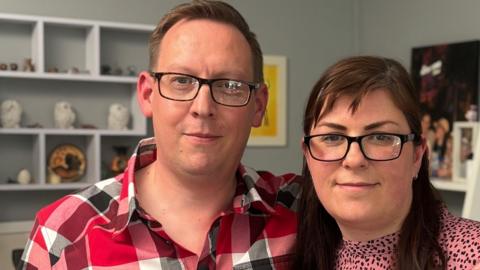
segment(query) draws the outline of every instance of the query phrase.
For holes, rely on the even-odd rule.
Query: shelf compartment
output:
[[[65,144],[72,144],[81,149],[85,156],[86,160],[86,170],[84,175],[78,180],[74,182],[68,183],[69,184],[96,183],[95,182],[100,180],[99,172],[97,168],[97,164],[99,163],[99,137],[91,135],[92,136],[66,135],[52,135],[46,136],[45,157],[45,168],[47,168],[50,155],[57,146]],[[48,169],[45,173],[46,184],[48,184]],[[49,184],[52,185],[63,185],[61,184]]]
[[[76,112],[75,132],[87,132],[80,128],[84,125],[90,125],[104,133],[120,134],[128,134],[130,132],[137,134],[145,133],[146,120],[139,108],[135,96],[136,88],[130,84],[114,83],[101,83],[62,81],[39,80],[19,80],[8,78],[0,79],[0,101],[7,99],[15,99],[23,106],[23,113],[21,125],[24,127],[38,123],[44,128],[49,129],[55,128],[54,119],[54,107],[57,102],[62,101],[66,101],[70,103]],[[122,104],[128,108],[130,112],[130,118],[128,129],[124,131],[108,130],[108,120],[109,106],[114,103],[118,103]],[[16,89],[12,92],[8,89]]]
[[[453,181],[450,179],[444,179],[431,177],[433,178],[430,179],[432,184],[436,189],[441,190],[456,192],[466,192],[467,186],[465,182],[459,182]]]
[[[0,170],[2,178],[0,180],[0,184],[9,186],[15,184],[7,184],[8,177],[16,181],[17,175],[21,169],[26,169],[30,172],[32,179],[32,184],[37,184],[42,182],[40,175],[40,162],[38,159],[39,148],[41,144],[39,136],[32,134],[22,135],[0,134],[0,160],[4,161],[0,163]]]
[[[88,72],[85,74],[96,74],[95,62],[90,59],[95,59],[96,53],[96,48],[95,44],[98,39],[98,30],[92,25],[71,24],[61,23],[53,23],[49,22],[44,24],[44,40],[45,60],[44,71],[48,72],[55,67],[59,73],[69,73],[73,68],[77,68],[79,72]]]
[[[136,30],[130,29],[127,30],[110,27],[100,26],[100,74],[105,76],[110,75],[115,75],[135,77],[140,71],[148,69],[148,41],[151,30],[140,29]],[[110,67],[110,74],[105,74],[102,70],[103,65]],[[135,71],[135,74],[129,74],[128,67],[133,67]],[[116,74],[116,70],[121,70],[122,74]]]
[[[22,72],[25,60],[28,58],[32,59],[33,63],[38,63],[39,59],[38,36],[41,28],[40,23],[29,20],[23,20],[13,17],[7,18],[0,16],[0,63],[8,64],[8,70],[11,70],[10,66],[11,62],[17,64],[17,71],[11,71],[14,72]],[[0,70],[2,73],[6,71]]]
[[[126,157],[129,158],[131,157],[138,143],[142,137],[140,136],[118,137],[120,136],[103,136],[100,138],[101,142],[101,175],[102,179],[110,178],[116,175],[110,170],[112,163],[113,158],[117,155],[116,151],[117,147],[124,147],[126,150]]]

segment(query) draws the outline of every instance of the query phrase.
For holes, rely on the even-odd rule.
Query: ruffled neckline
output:
[[[351,256],[360,256],[383,255],[391,255],[395,253],[399,239],[399,232],[391,234],[376,239],[365,241],[343,240],[339,251],[344,255]]]

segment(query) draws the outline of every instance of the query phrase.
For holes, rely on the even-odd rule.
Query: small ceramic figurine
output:
[[[10,63],[10,70],[15,71],[19,70],[18,69],[18,64],[16,63]]]
[[[465,113],[465,117],[467,121],[472,122],[477,121],[477,105],[473,104],[472,103],[469,107],[469,110]]]
[[[21,117],[23,110],[20,104],[15,100],[5,100],[1,105],[1,122],[3,127],[6,128],[19,128],[20,126]]]
[[[54,113],[55,127],[57,128],[68,129],[72,129],[76,118],[75,112],[74,112],[73,108],[69,102],[64,101],[60,101],[55,104]]]
[[[53,184],[57,184],[61,183],[61,177],[49,169],[48,179],[48,183]]]
[[[25,185],[30,183],[32,179],[31,178],[31,173],[26,169],[21,169],[18,174],[17,177],[17,181],[20,185],[21,184]]]
[[[108,127],[109,129],[118,130],[126,130],[128,125],[129,119],[129,111],[127,107],[123,105],[118,103],[115,103],[110,105],[109,109],[108,122]]]
[[[35,67],[31,58],[27,58],[24,60],[23,71],[29,72],[33,72],[35,71]]]

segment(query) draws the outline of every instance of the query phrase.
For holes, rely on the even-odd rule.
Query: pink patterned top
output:
[[[480,222],[465,219],[454,216],[445,209],[441,216],[441,224],[439,240],[440,245],[444,251],[445,256],[447,260],[447,269],[472,269],[476,264],[480,264]],[[337,253],[336,269],[374,270],[381,269],[396,269],[395,252],[400,233],[395,233],[377,239],[363,242],[344,240],[341,247]]]

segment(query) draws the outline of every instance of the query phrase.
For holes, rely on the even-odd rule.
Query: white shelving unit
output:
[[[114,154],[111,146],[122,145],[133,147],[132,143],[147,133],[146,121],[137,104],[136,95],[136,74],[126,74],[127,67],[135,67],[137,72],[148,68],[148,38],[154,26],[150,25],[121,23],[0,13],[0,63],[16,63],[19,70],[0,70],[0,102],[7,99],[16,99],[23,108],[21,128],[0,128],[0,190],[28,190],[75,189],[83,187],[102,178],[102,164],[108,163]],[[71,143],[83,150],[87,158],[87,170],[85,175],[76,183],[49,184],[47,180],[47,162],[49,154],[56,145]],[[66,100],[74,107],[77,118],[76,128],[67,130],[54,128],[53,109],[55,102]],[[117,131],[107,129],[108,110],[111,103],[121,103],[129,108],[131,115],[128,131]],[[30,185],[7,184],[6,179],[15,177],[23,167],[32,173],[33,181]],[[31,58],[35,68],[33,72],[23,71],[24,60]],[[121,69],[123,73],[115,75],[102,74],[102,66],[109,66],[113,71]],[[27,128],[34,124],[40,124],[42,128]],[[94,126],[94,129],[83,129],[82,125]],[[73,68],[80,70],[80,74],[71,72]],[[55,73],[49,72],[54,68],[60,71]]]
[[[455,195],[460,195],[462,201],[459,202],[458,196],[454,196],[455,200],[454,204],[460,205],[460,211],[462,217],[475,220],[480,221],[480,135],[476,140],[472,170],[468,172],[467,179],[465,182],[457,182],[446,179],[431,178],[431,182],[438,190],[455,194]]]

